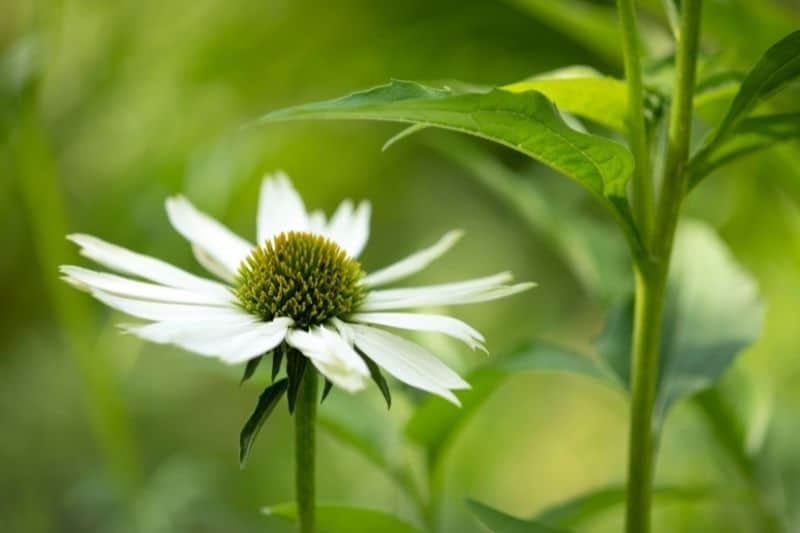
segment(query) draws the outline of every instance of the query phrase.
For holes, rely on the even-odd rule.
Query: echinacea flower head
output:
[[[382,287],[421,271],[455,244],[461,232],[449,232],[433,245],[380,270],[366,274],[358,260],[369,236],[370,203],[344,201],[328,220],[321,211],[308,212],[287,176],[281,173],[262,180],[257,220],[257,245],[238,236],[179,196],[165,202],[169,220],[177,231],[190,242],[196,258],[217,280],[197,276],[164,262],[80,233],[69,236],[84,256],[118,273],[101,272],[76,266],[61,266],[64,279],[111,307],[147,322],[121,326],[128,332],[152,342],[174,344],[186,350],[232,364],[248,362],[248,375],[264,355],[273,354],[273,380],[285,358],[289,380],[309,361],[325,378],[328,391],[332,384],[351,392],[361,390],[373,378],[387,395],[380,368],[404,383],[459,403],[452,391],[469,387],[462,378],[426,349],[382,328],[437,332],[459,339],[474,349],[483,349],[483,336],[464,322],[448,316],[410,311],[419,308],[480,302],[508,296],[533,287],[532,283],[510,284],[511,274],[503,273],[477,279],[437,285],[386,289]]]

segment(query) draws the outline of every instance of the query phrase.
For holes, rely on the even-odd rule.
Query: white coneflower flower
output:
[[[402,382],[459,403],[452,390],[468,388],[467,382],[423,347],[375,326],[442,333],[465,342],[471,348],[483,348],[483,336],[467,324],[449,316],[399,311],[422,307],[480,302],[511,295],[532,287],[532,283],[508,285],[512,275],[505,273],[467,281],[409,288],[382,289],[378,288],[419,272],[452,247],[462,233],[454,231],[443,236],[436,244],[375,272],[366,275],[357,259],[369,238],[370,203],[344,201],[328,221],[321,211],[307,212],[301,198],[285,175],[281,173],[262,181],[257,220],[257,246],[241,238],[179,196],[167,199],[166,208],[173,227],[190,242],[198,262],[223,282],[202,278],[149,256],[142,255],[80,233],[67,237],[80,246],[82,255],[110,269],[143,280],[72,266],[61,266],[65,280],[113,308],[150,323],[122,326],[126,331],[155,343],[170,343],[204,356],[215,357],[230,364],[249,361],[246,378],[262,355],[274,352],[273,370],[276,374],[285,355],[287,366],[310,363],[332,384],[352,392],[364,388],[371,377],[385,390],[378,366]]]

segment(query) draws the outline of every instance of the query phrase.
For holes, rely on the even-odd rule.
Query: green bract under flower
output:
[[[333,317],[346,315],[354,310],[364,297],[364,291],[360,283],[364,275],[360,264],[349,256],[339,245],[322,236],[305,232],[290,231],[281,234],[254,249],[250,255],[240,264],[235,292],[243,308],[267,322],[279,317],[288,317],[294,320],[296,326],[302,328],[322,324]]]

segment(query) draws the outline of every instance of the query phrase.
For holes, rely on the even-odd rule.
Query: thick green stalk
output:
[[[666,281],[666,270],[656,262],[636,266],[636,296],[631,371],[631,405],[628,462],[626,529],[629,533],[644,533],[649,531],[655,448],[656,437],[652,418],[656,394],[658,375],[659,348]]]
[[[654,215],[654,190],[650,157],[650,152],[644,112],[644,85],[640,57],[639,40],[633,0],[618,0],[618,11],[622,32],[625,74],[628,92],[628,112],[626,120],[628,129],[628,139],[635,161],[635,168],[631,184],[631,203],[634,216],[645,243],[649,243]]]
[[[317,374],[313,367],[307,365],[299,388],[295,416],[296,496],[299,527],[300,533],[313,533],[315,529],[315,429],[318,397]]]
[[[688,176],[685,169],[688,158],[691,131],[692,103],[698,47],[701,0],[683,0],[676,63],[676,78],[669,124],[667,155],[665,159],[664,182],[656,217],[650,257],[640,260],[637,265],[636,295],[631,382],[631,423],[629,441],[629,468],[627,494],[626,529],[628,533],[646,533],[650,531],[650,515],[652,484],[655,458],[653,412],[658,378],[659,348],[664,299],[670,260],[681,202],[684,196]]]

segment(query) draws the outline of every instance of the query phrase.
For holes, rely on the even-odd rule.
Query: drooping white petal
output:
[[[336,333],[322,326],[317,326],[308,331],[298,330],[290,330],[286,339],[288,344],[302,352],[326,378],[336,385],[353,393],[366,387],[369,371],[366,364],[353,348]]]
[[[93,296],[110,307],[132,316],[146,320],[161,321],[208,321],[231,322],[253,320],[253,316],[233,304],[226,307],[219,306],[170,303],[144,300],[117,296],[104,291],[95,289],[90,291]]]
[[[217,221],[196,209],[187,199],[181,196],[177,196],[167,199],[166,206],[168,216],[173,227],[192,244],[206,252],[217,263],[224,266],[229,273],[235,273],[241,263],[251,252],[254,246],[234,233]]]
[[[431,314],[409,313],[355,313],[347,318],[351,321],[409,330],[438,332],[452,337],[462,341],[471,348],[486,351],[483,345],[484,337],[476,330],[464,322],[448,316]]]
[[[155,343],[173,344],[189,351],[205,356],[216,357],[230,364],[237,364],[270,351],[283,341],[292,322],[290,318],[277,318],[270,322],[263,322],[253,319],[248,322],[221,323],[203,320],[188,322],[161,322],[140,326],[127,325],[122,327],[128,332]]]
[[[324,232],[325,236],[336,243],[352,257],[358,257],[368,241],[371,210],[371,204],[363,200],[356,209],[351,200],[345,200],[339,206],[333,215]]]
[[[147,279],[171,287],[209,291],[224,295],[229,294],[229,288],[217,282],[199,277],[155,258],[137,253],[116,245],[111,244],[93,236],[82,234],[70,234],[67,238],[79,246],[82,255],[96,262],[113,270]]]
[[[164,286],[130,279],[112,274],[95,271],[76,266],[65,265],[60,267],[60,271],[65,275],[64,279],[73,285],[90,292],[95,288],[115,295],[154,301],[190,304],[200,304],[229,307],[236,302],[235,296],[230,292],[226,294],[205,289],[184,289]]]
[[[450,389],[468,389],[470,385],[440,360],[418,345],[395,335],[369,326],[348,323],[346,327],[350,329],[355,345],[368,357],[394,377],[403,382],[415,387],[441,396],[455,404],[461,405]]]
[[[359,311],[373,311],[399,309],[428,306],[466,304],[492,300],[512,295],[534,287],[535,283],[523,283],[512,285],[505,285],[511,278],[510,273],[501,273],[496,275],[468,281],[420,287],[379,290],[368,293],[364,301],[359,307]]]
[[[257,230],[258,244],[262,245],[268,240],[283,232],[290,231],[308,231],[308,220],[305,207],[301,197],[295,189],[287,175],[281,171],[271,176],[267,176],[262,180],[257,218]]]
[[[422,270],[428,266],[434,261],[449,251],[462,236],[464,231],[457,230],[446,233],[436,244],[417,252],[395,263],[384,268],[371,273],[362,280],[363,284],[369,287],[373,287],[382,285],[410,276]]]
[[[202,248],[196,245],[192,245],[193,254],[200,265],[204,267],[209,272],[221,279],[229,283],[234,284],[236,273],[229,271],[227,267],[218,261]]]

